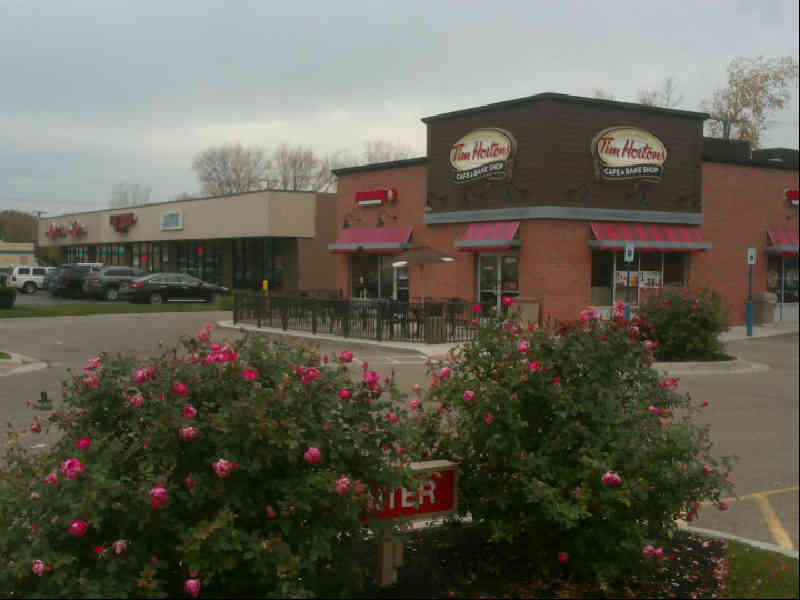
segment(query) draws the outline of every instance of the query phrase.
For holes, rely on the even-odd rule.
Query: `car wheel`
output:
[[[29,281],[24,284],[22,289],[24,293],[28,294],[35,293],[37,289],[37,287],[35,283]]]
[[[152,293],[149,298],[150,305],[151,304],[160,304],[164,301],[160,293]]]
[[[105,299],[108,301],[115,301],[119,299],[119,292],[118,288],[111,286],[106,289],[105,294]]]

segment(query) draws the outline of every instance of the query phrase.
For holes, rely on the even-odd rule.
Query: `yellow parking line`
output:
[[[720,502],[724,502],[728,503],[735,502],[738,500],[744,500],[757,498],[776,494],[792,492],[800,490],[800,486],[796,486],[792,487],[760,492],[756,492],[743,495],[737,498],[736,497],[724,498],[720,499]],[[715,505],[719,503],[717,502],[706,501],[701,503],[704,506]]]
[[[770,503],[767,495],[753,495],[759,504],[763,516],[771,533],[776,541],[777,545],[784,549],[790,550],[794,549],[790,539],[786,531],[783,527],[778,517]]]

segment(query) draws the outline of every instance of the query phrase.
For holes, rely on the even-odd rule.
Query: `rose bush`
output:
[[[620,315],[605,323],[587,314],[585,318],[540,329],[497,316],[478,328],[475,338],[434,370],[425,399],[439,405],[438,410],[428,410],[418,418],[423,425],[417,448],[434,458],[459,462],[459,510],[485,529],[491,542],[510,544],[544,566],[564,569],[568,558],[569,570],[604,581],[648,566],[642,559],[643,547],[659,544],[674,533],[676,518],[695,519],[701,500],[719,501],[721,493],[728,490],[729,458],[717,462],[711,455],[709,432],[693,422],[699,407],[687,396],[676,392],[677,380],[662,381],[652,368],[653,354],[635,325]]]
[[[728,311],[721,296],[708,290],[691,290],[683,288],[665,287],[643,296],[639,308],[637,321],[644,339],[654,342],[654,351],[657,359],[662,361],[713,360],[724,357],[724,347],[719,341],[719,335],[728,329]]]
[[[408,428],[393,383],[371,371],[349,370],[343,362],[330,365],[313,351],[248,338],[234,344],[213,342],[206,331],[144,363],[131,356],[99,356],[64,385],[63,404],[48,420],[64,434],[48,453],[28,455],[19,432],[13,434],[0,473],[0,597],[156,597],[192,595],[267,596],[347,594],[364,580],[364,569],[359,562],[368,527],[375,533],[397,532],[399,521],[364,521],[370,503],[369,490],[395,487],[408,478],[403,448],[408,446]],[[51,409],[44,396],[38,408]],[[384,418],[390,409],[398,420]]]

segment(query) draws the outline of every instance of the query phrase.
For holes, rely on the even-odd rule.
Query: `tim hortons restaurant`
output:
[[[498,304],[502,296],[541,301],[545,315],[570,320],[588,305],[607,311],[626,295],[625,247],[633,246],[629,295],[634,307],[647,291],[665,286],[707,287],[722,293],[731,310],[732,324],[745,322],[748,273],[748,249],[756,249],[752,292],[761,305],[755,314],[763,321],[798,320],[798,150],[778,149],[751,151],[749,143],[703,138],[703,124],[709,114],[548,93],[423,118],[427,128],[427,157],[338,169],[337,237],[327,248],[336,256],[336,285],[346,297],[409,300],[456,298]],[[414,246],[427,246],[456,258],[456,262],[393,268],[393,256]]]
[[[77,213],[41,219],[37,230],[40,253],[60,263],[93,262],[137,267],[150,271],[189,273],[205,281],[242,289],[262,289],[262,282],[267,279],[271,291],[279,293],[301,290],[332,290],[336,287],[335,260],[327,251],[327,244],[335,238],[336,198],[334,194],[280,191],[258,191],[224,196],[149,204],[129,208]]]

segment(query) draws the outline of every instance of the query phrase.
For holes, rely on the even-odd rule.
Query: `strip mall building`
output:
[[[377,297],[414,300],[421,296],[495,303],[504,295],[542,299],[545,314],[562,319],[573,319],[585,306],[608,307],[625,298],[625,245],[633,245],[630,298],[636,305],[641,290],[676,284],[710,288],[722,293],[731,309],[732,323],[745,321],[748,273],[748,249],[756,248],[753,293],[774,292],[779,303],[773,319],[798,320],[798,151],[778,149],[751,151],[748,143],[703,139],[703,123],[708,114],[547,93],[421,119],[427,125],[427,157],[340,169],[337,203],[338,235],[327,248],[337,256],[336,285],[348,297]],[[456,257],[456,262],[416,267],[392,268],[392,256],[411,246],[426,245]]]

